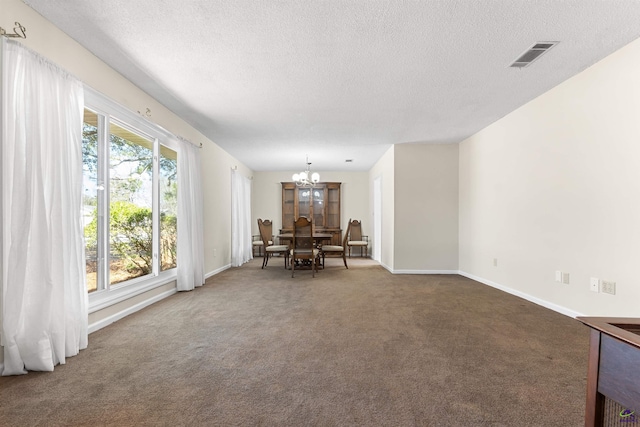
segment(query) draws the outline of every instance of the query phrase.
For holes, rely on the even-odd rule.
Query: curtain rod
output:
[[[238,173],[242,176],[245,176],[240,172],[238,170],[238,166],[236,165],[230,167],[231,170]],[[250,179],[248,180],[253,180],[253,175],[250,176],[246,178]]]
[[[140,116],[140,117],[154,126],[162,130],[164,133],[181,141],[186,142],[199,148],[202,148],[202,143],[195,143],[181,136],[169,131],[163,127],[156,123],[151,120],[151,112],[150,108],[146,108],[145,114],[138,110],[137,112]]]
[[[191,144],[197,147],[202,148],[203,144],[201,143],[195,143],[181,136],[177,135],[175,136],[180,140]]]
[[[15,23],[16,26],[13,29],[13,33],[8,33],[4,28],[0,27],[0,36],[4,36],[10,38],[22,38],[26,39],[26,28],[17,21]],[[197,147],[202,148],[202,143],[197,144],[183,137],[174,134],[174,136],[180,140],[191,144]],[[140,115],[152,123],[156,126],[160,127],[158,124],[154,123],[149,120],[151,116],[151,112],[148,107],[145,114],[143,114],[138,111]],[[169,132],[163,128],[162,129],[163,131],[170,134],[174,133]]]
[[[13,29],[13,33],[7,33],[7,32],[4,28],[0,27],[0,35],[3,36],[11,38],[25,38],[26,40],[26,28],[16,21],[15,24],[16,25]]]

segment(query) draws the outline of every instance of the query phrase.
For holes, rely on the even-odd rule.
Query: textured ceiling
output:
[[[441,0],[271,0],[24,0],[30,6],[253,170],[302,170],[307,153],[314,170],[367,171],[392,144],[412,142],[427,143],[454,143],[462,140],[640,36],[640,1],[634,0]],[[536,41],[557,41],[561,42],[525,70],[507,67]]]

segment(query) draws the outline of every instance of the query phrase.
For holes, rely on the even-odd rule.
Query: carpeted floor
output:
[[[261,258],[210,278],[206,285],[191,292],[174,295],[89,336],[89,348],[49,373],[32,372],[23,376],[0,378],[0,426],[70,425],[113,426],[499,426],[583,426],[589,329],[575,320],[457,275],[393,275],[370,260],[349,259],[350,270],[345,270],[340,259],[327,259],[327,267],[312,279],[309,271],[297,272],[293,280],[276,257],[261,271]]]

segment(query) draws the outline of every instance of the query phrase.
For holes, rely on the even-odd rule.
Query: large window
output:
[[[88,293],[96,294],[151,280],[177,266],[177,153],[168,140],[164,141],[162,131],[154,132],[153,126],[120,108],[110,111],[108,101],[106,109],[103,105],[97,108],[87,103],[84,114],[83,139],[84,204],[83,216],[86,250],[86,272]]]

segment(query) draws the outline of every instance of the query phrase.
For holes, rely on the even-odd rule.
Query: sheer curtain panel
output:
[[[187,141],[179,140],[178,163],[178,199],[177,248],[178,252],[177,263],[177,291],[188,291],[204,284],[204,242],[203,219],[203,200],[201,178],[201,168],[200,149]]]
[[[27,370],[52,371],[55,365],[65,363],[65,358],[74,355],[87,346],[88,298],[85,284],[83,232],[81,221],[82,193],[82,126],[84,101],[82,84],[68,73],[16,42],[0,37],[2,41],[2,142],[1,150],[2,184],[2,331],[0,343],[3,351],[2,375],[26,374]]]
[[[231,183],[232,211],[231,226],[232,224],[231,243],[231,263],[233,267],[238,267],[252,259],[251,215],[251,181],[237,172],[237,170],[232,170]]]

